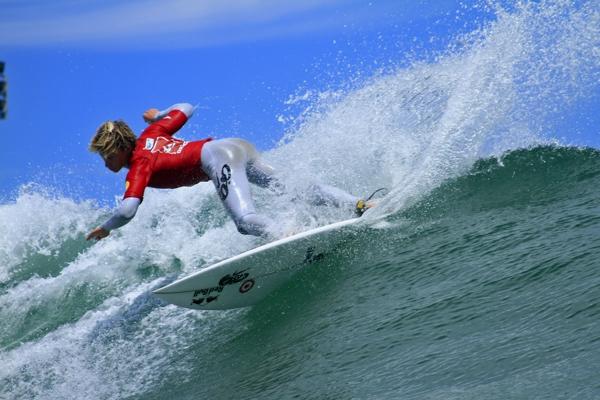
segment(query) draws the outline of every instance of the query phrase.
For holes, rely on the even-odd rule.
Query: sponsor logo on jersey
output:
[[[179,139],[169,138],[163,137],[161,136],[156,138],[156,141],[151,149],[151,153],[176,154],[180,154],[188,142]]]
[[[154,139],[150,138],[147,138],[146,141],[144,149],[147,150],[151,150],[154,146]]]

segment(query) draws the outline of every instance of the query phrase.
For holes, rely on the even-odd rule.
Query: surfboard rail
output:
[[[187,308],[200,309],[226,309],[243,307],[255,304],[287,280],[303,267],[322,260],[335,244],[331,237],[344,228],[357,224],[359,218],[353,218],[309,230],[265,244],[218,262],[155,290],[152,293],[166,302]]]

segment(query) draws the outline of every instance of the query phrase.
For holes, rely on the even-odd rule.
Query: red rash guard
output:
[[[182,110],[174,109],[163,118],[153,123],[144,130],[138,139],[130,160],[129,171],[126,178],[126,190],[123,198],[134,197],[142,199],[146,187],[163,188],[175,188],[183,186],[191,186],[200,182],[208,181],[209,177],[201,170],[201,149],[204,144],[212,139],[210,138],[198,141],[187,142],[172,137],[189,119]]]

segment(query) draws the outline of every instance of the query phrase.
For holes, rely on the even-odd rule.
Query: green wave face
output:
[[[468,213],[512,207],[516,209],[552,203],[566,197],[593,196],[600,171],[600,151],[589,148],[543,146],[533,148],[510,151],[501,156],[478,160],[467,174],[447,181],[414,206],[398,214],[400,216],[423,217],[459,212]]]
[[[216,398],[283,398],[295,396],[306,398],[506,398],[508,392],[515,398],[553,397],[557,390],[586,398],[595,398],[598,333],[600,329],[600,284],[596,269],[600,246],[596,243],[600,226],[599,188],[600,152],[591,149],[535,147],[477,161],[467,174],[448,180],[406,210],[340,235],[337,248],[318,262],[312,264],[255,307],[229,312],[199,312],[165,305],[151,296],[150,291],[163,284],[165,275],[184,268],[179,261],[158,262],[154,255],[138,263],[128,257],[124,237],[107,248],[93,247],[99,259],[112,260],[118,268],[89,264],[92,258],[74,255],[75,247],[85,255],[86,245],[71,238],[58,247],[56,262],[67,266],[52,265],[51,258],[27,258],[26,269],[34,263],[45,275],[18,272],[1,292],[2,330],[4,370],[0,374],[2,393],[17,398],[55,397],[118,398],[125,392],[129,398],[195,398],[200,391]],[[115,385],[90,385],[100,376],[109,378]]]

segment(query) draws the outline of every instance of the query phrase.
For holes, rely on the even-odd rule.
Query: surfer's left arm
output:
[[[133,219],[141,202],[141,198],[131,197],[126,197],[121,203],[109,220],[100,226],[91,231],[86,238],[86,240],[94,239],[99,240],[108,236],[111,230],[119,228],[127,224]]]

